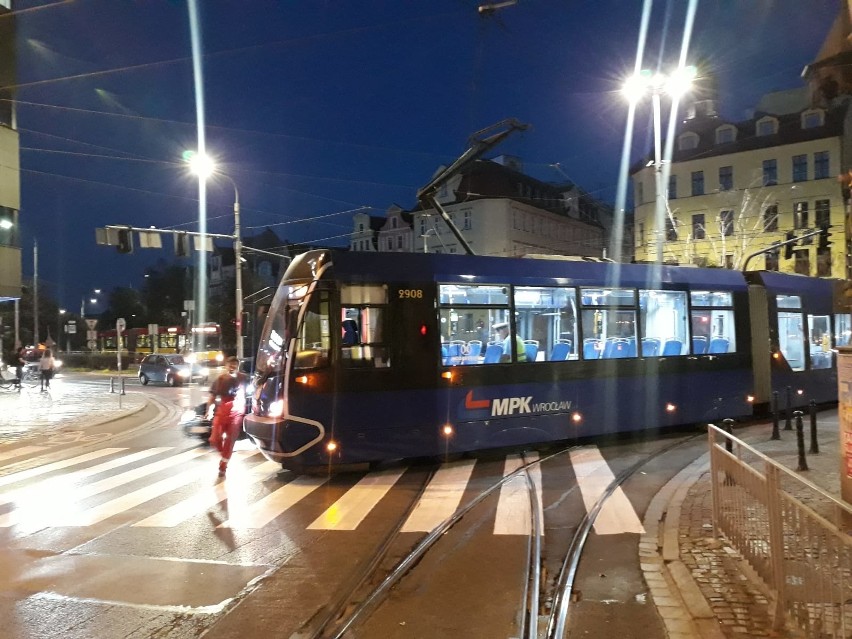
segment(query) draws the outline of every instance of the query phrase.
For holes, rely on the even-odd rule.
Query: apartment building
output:
[[[0,75],[0,301],[10,301],[21,297],[21,257],[19,223],[20,197],[20,168],[19,137],[15,122],[14,87],[16,83],[15,64],[15,19],[10,15],[12,8],[12,0],[0,0]]]

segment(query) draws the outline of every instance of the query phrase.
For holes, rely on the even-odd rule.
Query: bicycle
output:
[[[8,365],[4,364],[0,364],[0,388],[4,389],[13,390],[17,389],[17,379],[14,371],[9,369]]]

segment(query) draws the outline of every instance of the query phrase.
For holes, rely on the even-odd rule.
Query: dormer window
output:
[[[824,111],[821,109],[805,110],[801,116],[801,125],[802,129],[809,129],[819,127],[824,125]]]
[[[698,147],[699,138],[697,134],[693,132],[689,132],[681,135],[678,140],[678,147],[680,151],[694,149]]]
[[[756,128],[756,136],[767,136],[776,134],[778,127],[778,120],[772,117],[766,117],[757,121]]]
[[[731,125],[724,125],[726,126],[721,126],[716,129],[716,136],[715,143],[718,145],[734,142],[736,138],[736,128]]]

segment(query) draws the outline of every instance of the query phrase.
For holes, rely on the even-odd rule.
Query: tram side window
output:
[[[388,368],[391,364],[389,348],[386,343],[387,287],[378,285],[350,285],[341,287],[341,314],[340,329],[341,361],[345,367],[371,368]]]
[[[687,292],[655,290],[639,290],[639,303],[642,331],[640,343],[640,353],[643,357],[683,355],[689,353],[687,311]]]
[[[778,295],[776,298],[778,310],[778,345],[782,354],[793,371],[800,371],[805,369],[804,327],[801,309],[801,300],[800,296]]]
[[[575,289],[558,287],[514,287],[514,300],[518,338],[523,342],[524,357],[517,359],[527,362],[556,361],[577,359],[578,332]]]
[[[835,332],[836,346],[848,346],[852,345],[852,314],[835,314]]]
[[[581,318],[583,342],[582,349],[583,359],[609,359],[632,358],[637,356],[636,331],[636,305],[634,289],[605,288],[581,288]]]
[[[718,291],[692,291],[690,295],[692,308],[691,315],[691,324],[692,336],[688,351],[696,355],[733,353],[737,351],[736,335],[734,317],[733,296],[730,292]]]
[[[439,316],[441,340],[441,361],[444,366],[490,364],[511,361],[510,352],[504,352],[504,341],[496,327],[510,322],[509,285],[478,285],[440,284],[439,289]]]
[[[833,361],[833,354],[831,349],[832,341],[830,322],[830,316],[826,315],[808,315],[808,329],[810,356],[810,369],[817,369],[831,368]]]

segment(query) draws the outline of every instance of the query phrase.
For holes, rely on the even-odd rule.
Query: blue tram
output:
[[[850,314],[834,312],[834,281],[774,273],[547,259],[313,250],[293,259],[274,297],[258,348],[253,409],[244,428],[268,458],[293,469],[451,454],[499,447],[522,446],[598,435],[749,416],[769,403],[774,390],[785,394],[788,385],[796,406],[836,401],[835,346],[850,343]]]

